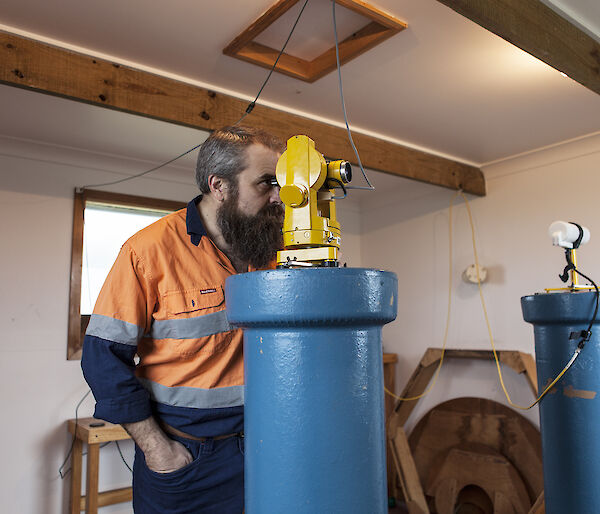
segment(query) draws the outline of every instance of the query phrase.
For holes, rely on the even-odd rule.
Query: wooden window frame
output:
[[[81,356],[84,335],[89,322],[90,316],[81,314],[82,259],[83,255],[84,213],[87,202],[94,202],[108,205],[149,209],[175,211],[186,207],[186,203],[161,199],[86,189],[82,192],[75,190],[74,199],[74,205],[71,262],[67,353],[67,360],[79,360]]]
[[[336,0],[336,3],[361,15],[368,19],[369,23],[339,43],[340,65],[346,63],[406,28],[407,24],[361,0]],[[255,64],[268,69],[272,68],[279,54],[279,50],[258,43],[253,40],[263,32],[280,17],[298,2],[298,0],[279,0],[270,8],[224,48],[223,54]],[[275,68],[277,72],[311,83],[333,71],[337,68],[335,45],[310,61],[286,53],[282,54]]]

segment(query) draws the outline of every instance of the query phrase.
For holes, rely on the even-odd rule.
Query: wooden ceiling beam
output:
[[[235,123],[246,109],[248,101],[214,92],[206,89],[90,56],[80,54],[8,33],[0,33],[0,83],[32,90],[104,107],[209,131]],[[365,167],[387,173],[478,195],[485,196],[485,182],[482,172],[475,167],[370,136],[356,133],[354,138]],[[285,140],[299,133],[308,135],[315,140],[317,148],[327,157],[355,160],[345,129],[261,105],[257,105],[243,123],[260,127]]]
[[[438,1],[559,71],[564,73],[577,82],[600,95],[600,43],[539,0],[438,0]]]

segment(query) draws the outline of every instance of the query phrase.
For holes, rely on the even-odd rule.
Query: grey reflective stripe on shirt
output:
[[[131,323],[102,315],[92,314],[86,331],[86,335],[93,336],[127,345],[137,346],[138,342],[143,334],[143,328]]]
[[[175,386],[171,387],[162,385],[144,378],[137,378],[149,393],[152,399],[157,402],[173,406],[207,409],[239,406],[244,404],[244,385],[237,386],[223,387],[211,389],[206,389],[182,386]]]
[[[217,312],[198,316],[190,318],[162,320],[153,322],[150,335],[153,339],[195,339],[233,330],[227,319],[225,309]]]

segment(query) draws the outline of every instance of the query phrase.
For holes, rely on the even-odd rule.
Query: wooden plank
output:
[[[131,439],[130,435],[126,432],[124,428],[120,425],[97,419],[92,417],[78,419],[77,424],[77,438],[91,445],[101,443],[123,440]],[[75,434],[75,420],[71,418],[68,422],[69,433]],[[102,423],[102,426],[93,426],[91,425]]]
[[[77,438],[74,439],[71,457],[71,480],[70,503],[69,514],[79,514],[79,512],[85,508],[85,504],[82,509],[80,504],[82,477],[82,441]]]
[[[169,211],[171,212],[186,208],[187,204],[183,202],[160,199],[148,197],[95,190],[86,189],[83,194],[84,198],[84,205],[88,202],[95,202],[109,205],[113,205],[131,207],[143,209],[155,209],[161,211]]]
[[[248,62],[259,65],[266,69],[271,69],[280,52],[262,44],[254,42],[250,42],[236,54],[236,57]],[[283,74],[302,80],[310,82],[310,62],[283,52],[277,64],[277,71]]]
[[[338,45],[340,60],[340,65],[343,65],[367,51],[397,33],[397,31],[383,27],[380,23],[372,22],[345,39]],[[313,82],[327,74],[337,67],[336,51],[334,46],[319,56],[309,63],[310,74],[310,82]]]
[[[152,209],[168,211],[174,211],[185,208],[186,204],[181,202],[95,190],[86,189],[83,193],[75,192],[74,199],[71,268],[70,283],[69,316],[67,350],[67,360],[74,360],[81,359],[84,336],[91,316],[80,314],[82,271],[83,236],[84,226],[84,210],[87,202],[93,202],[131,207],[143,209]]]
[[[83,195],[76,193],[74,197],[71,261],[69,306],[69,315],[67,349],[67,360],[81,359],[81,355],[83,339],[81,336],[81,319],[80,315],[82,270],[83,238],[84,219],[83,215],[84,209]]]
[[[85,510],[86,514],[97,514],[98,508],[98,495],[99,473],[99,454],[100,444],[88,444],[87,459],[86,488],[86,495]]]
[[[233,40],[222,52],[226,55],[235,56],[241,49],[255,38],[298,2],[298,0],[279,0]]]
[[[383,353],[383,361],[384,365],[386,364],[390,364],[398,362],[398,357],[396,353]]]
[[[405,29],[407,26],[405,23],[391,15],[361,0],[336,0],[336,4],[340,5],[355,12],[373,20],[384,26],[394,29],[397,31]]]
[[[530,354],[522,352],[519,352],[520,357],[524,368],[524,372],[529,384],[535,398],[537,398],[538,394],[537,373],[536,365],[534,357]]]
[[[442,353],[442,348],[428,348],[424,354],[419,364],[409,379],[400,396],[404,398],[409,398],[418,396],[424,392],[435,372]],[[516,373],[524,373],[535,396],[537,396],[537,383],[535,362],[532,356],[522,352],[506,350],[497,351],[498,359],[501,363],[510,366]],[[493,352],[486,350],[476,350],[446,349],[444,359],[458,358],[463,359],[494,360]],[[399,401],[395,409],[395,414],[390,422],[390,426],[403,426],[416,406],[417,401]]]
[[[437,0],[445,5],[561,72],[600,95],[600,43],[547,6],[539,0]]]
[[[427,387],[435,372],[439,358],[432,362],[424,362],[425,356],[423,360],[417,367],[409,379],[400,396],[404,398],[409,398],[417,396],[423,393]],[[390,426],[404,426],[410,415],[419,401],[406,400],[408,401],[399,401],[396,407],[394,416]]]
[[[118,503],[128,502],[132,501],[132,487],[126,487],[124,488],[116,489],[102,492],[98,493],[98,507],[101,507]],[[86,496],[81,496],[79,505],[81,510],[85,510]]]
[[[236,122],[246,109],[248,102],[202,88],[92,57],[78,54],[11,34],[0,33],[0,82],[66,98],[210,131]],[[365,167],[376,170],[481,196],[485,195],[485,182],[482,172],[478,168],[377,138],[357,133],[354,138]],[[285,140],[299,133],[307,134],[316,141],[317,147],[326,157],[355,160],[345,129],[263,106],[258,105],[244,121],[248,125],[260,127]]]
[[[416,467],[411,453],[406,435],[402,427],[398,427],[390,445],[393,458],[400,481],[401,487],[409,514],[429,514],[429,510],[425,498]]]
[[[541,493],[534,504],[530,509],[528,514],[545,514],[545,510],[544,491],[541,492]]]

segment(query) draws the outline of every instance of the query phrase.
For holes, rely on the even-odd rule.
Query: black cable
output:
[[[133,473],[132,469],[128,464],[125,459],[122,452],[118,441],[114,441],[116,445],[122,461],[130,472]]]
[[[135,175],[129,176],[125,178],[105,183],[88,185],[83,186],[78,188],[78,192],[82,192],[85,189],[117,184],[143,176],[159,169],[173,162],[190,153],[200,147],[202,143],[201,143],[182,153],[176,157],[155,167]]]
[[[595,290],[595,307],[593,316],[585,332],[581,336],[582,338],[578,344],[578,348],[582,349],[586,342],[590,339],[592,332],[592,327],[596,320],[599,308],[600,298],[600,292],[598,287],[592,279],[581,272],[575,267],[573,271],[592,284]]]
[[[78,419],[78,410],[80,406],[88,395],[92,392],[90,388],[81,399],[78,403],[75,409],[75,427],[73,436],[70,448],[63,462],[59,468],[58,472],[61,479],[65,478],[70,470],[70,468],[63,473],[63,470],[71,455],[75,443],[77,431],[78,423],[77,425]]]
[[[272,74],[275,69],[277,64],[285,49],[297,25],[304,10],[307,5],[309,0],[305,0],[305,1],[298,15],[286,40],[278,55],[265,80],[258,92],[255,98],[248,106],[245,112],[242,116],[234,125],[234,126],[240,123],[247,115],[251,113],[255,106],[256,102],[270,78]]]
[[[255,106],[258,99],[270,78],[291,37],[309,0],[305,0],[304,4],[301,9],[285,42],[267,76],[254,100],[248,105],[245,112],[242,116],[233,126],[238,125],[247,115],[251,113]],[[171,159],[170,160],[150,169],[135,175],[130,176],[114,181],[98,184],[86,185],[78,188],[78,192],[82,192],[85,189],[117,184],[137,178],[146,175],[163,167],[173,162],[190,153],[200,147],[202,143],[201,143]]]

